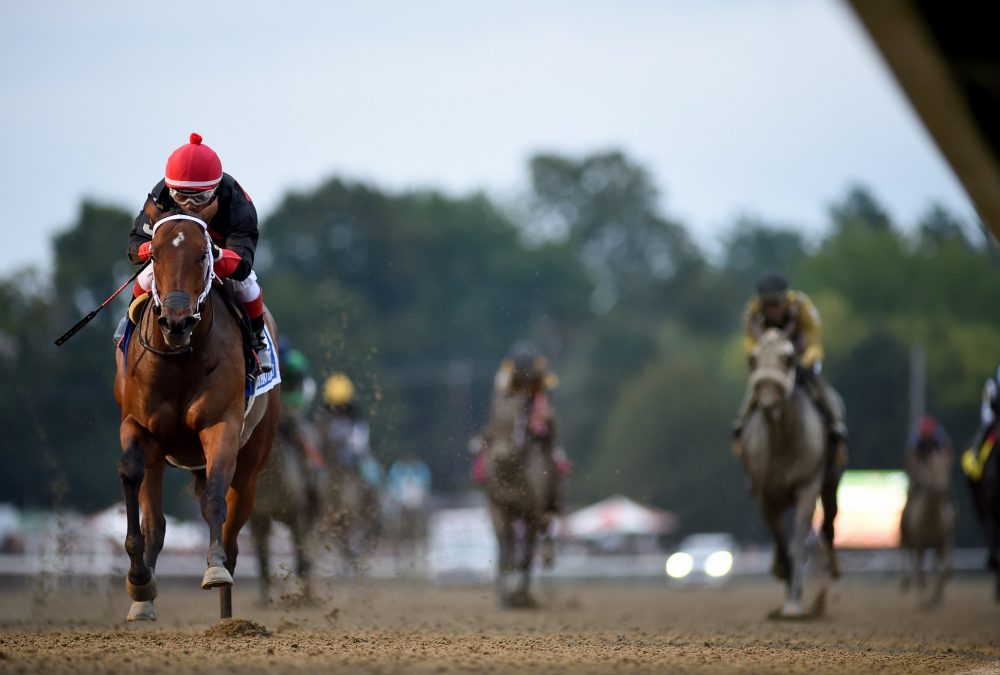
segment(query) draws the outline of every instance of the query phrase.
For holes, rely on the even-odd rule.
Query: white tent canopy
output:
[[[570,514],[561,522],[560,535],[567,537],[585,539],[594,539],[608,536],[635,535],[657,535],[670,533],[677,528],[677,519],[675,515],[666,511],[642,505],[624,496],[615,495]]]

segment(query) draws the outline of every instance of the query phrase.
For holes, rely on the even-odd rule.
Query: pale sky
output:
[[[167,155],[197,130],[254,199],[264,220],[289,189],[311,189],[333,175],[369,181],[385,189],[436,187],[458,195],[480,188],[503,199],[513,199],[527,188],[526,160],[537,151],[555,151],[576,156],[617,147],[650,169],[663,193],[664,212],[685,222],[701,244],[711,247],[740,213],[794,225],[815,236],[825,224],[827,208],[853,181],[869,185],[898,222],[911,225],[934,199],[972,221],[972,206],[846,4],[827,0],[707,0],[692,2],[555,0],[375,2],[174,2],[38,0],[0,3],[0,236],[0,277],[28,264],[48,268],[51,235],[73,223],[86,196],[136,210],[162,173]]]

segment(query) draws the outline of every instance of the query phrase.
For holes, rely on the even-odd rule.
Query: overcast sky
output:
[[[265,219],[289,189],[310,189],[332,175],[371,181],[384,188],[437,187],[457,194],[479,189],[510,199],[527,187],[526,159],[539,150],[577,155],[618,147],[650,169],[662,191],[664,212],[685,222],[700,243],[711,247],[739,214],[750,214],[820,232],[829,206],[853,181],[869,185],[899,223],[912,224],[934,199],[972,221],[972,206],[846,4],[830,0],[566,1],[276,2],[33,1],[0,3],[0,235],[0,277],[28,263],[47,268],[51,236],[74,222],[81,200],[88,196],[136,210],[161,174],[168,154],[197,130],[220,155],[225,169],[243,183]]]

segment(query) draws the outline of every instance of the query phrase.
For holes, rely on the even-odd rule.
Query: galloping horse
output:
[[[987,546],[987,567],[995,573],[996,579],[994,594],[995,600],[1000,602],[1000,450],[995,445],[996,437],[989,434],[985,445],[968,450],[963,457],[963,469],[967,478],[975,511],[980,522]]]
[[[302,597],[311,598],[310,574],[313,560],[310,554],[311,532],[320,514],[319,491],[316,479],[310,477],[317,469],[308,465],[306,444],[314,442],[305,436],[289,415],[283,414],[280,418],[274,445],[267,460],[258,477],[256,501],[249,522],[259,564],[261,601],[266,604],[270,594],[269,537],[273,520],[286,524],[291,533],[295,557],[295,572],[301,586]]]
[[[827,436],[821,414],[804,389],[796,386],[796,355],[793,345],[782,331],[768,328],[761,336],[754,351],[749,387],[754,403],[754,408],[742,430],[743,460],[752,485],[753,495],[774,539],[773,574],[787,584],[786,600],[777,615],[788,618],[803,617],[806,613],[803,603],[803,590],[808,538],[818,497],[822,496],[824,519],[821,538],[826,546],[829,571],[835,577],[837,573],[833,547],[833,521],[836,514],[836,489],[841,472],[828,461]],[[783,516],[790,507],[795,513],[790,547],[784,529]],[[825,590],[817,598],[816,612],[821,611]]]
[[[935,552],[937,577],[931,596],[927,600],[928,607],[941,602],[945,582],[950,572],[955,512],[949,491],[949,481],[953,458],[950,448],[941,448],[929,453],[923,462],[912,457],[908,467],[911,478],[911,487],[901,517],[900,528],[902,548],[910,553],[912,567],[909,572],[904,568],[902,589],[906,592],[911,580],[911,573],[915,575],[918,587],[923,589],[924,579],[922,560],[924,552],[931,549]]]
[[[498,542],[497,589],[498,604],[502,607],[526,608],[536,606],[529,592],[532,564],[538,539],[548,530],[550,517],[546,510],[551,502],[552,474],[555,470],[550,449],[546,448],[543,441],[524,433],[529,399],[526,393],[495,396],[490,422],[482,438],[487,452],[485,486],[490,512]],[[512,591],[509,587],[509,576],[516,571],[520,572],[519,584]]]
[[[238,551],[237,536],[253,508],[257,474],[266,461],[274,436],[279,409],[278,388],[252,399],[248,410],[244,399],[246,376],[240,327],[214,284],[213,257],[206,223],[215,215],[215,203],[196,217],[179,211],[162,212],[151,206],[146,209],[153,226],[152,250],[153,278],[152,309],[141,314],[125,354],[116,351],[115,397],[122,410],[120,437],[122,452],[118,467],[125,494],[127,517],[125,547],[131,561],[125,585],[133,601],[128,620],[154,620],[157,589],[154,569],[164,541],[165,523],[162,507],[162,478],[167,463],[193,470],[203,516],[209,527],[207,566],[202,582],[202,589],[220,588],[220,613],[223,619],[232,615],[231,589]],[[267,324],[272,338],[277,340],[275,324],[268,313]]]

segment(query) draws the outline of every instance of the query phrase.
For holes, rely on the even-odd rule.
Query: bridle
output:
[[[194,222],[201,226],[206,239],[206,257],[207,261],[204,286],[198,298],[198,311],[191,316],[197,321],[201,320],[204,307],[211,290],[212,284],[216,277],[212,260],[212,242],[206,222],[194,216],[183,214],[175,214],[162,219],[156,222],[152,229],[153,236],[162,224],[171,221],[186,220]],[[160,356],[176,356],[192,353],[196,345],[192,344],[176,349],[159,349],[151,345],[148,335],[144,335],[142,331],[138,331],[139,344],[145,349]],[[179,298],[173,294],[177,291],[170,291],[161,299],[156,283],[156,278],[153,274],[151,289],[153,304],[153,314],[159,314],[160,307],[169,306]],[[214,311],[211,323],[199,342],[203,341],[209,335],[214,324]],[[146,324],[151,332],[151,321],[147,321]]]

